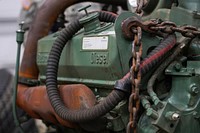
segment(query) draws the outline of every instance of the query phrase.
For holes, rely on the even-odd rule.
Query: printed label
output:
[[[85,37],[83,38],[82,49],[85,50],[107,50],[108,48],[108,36],[103,36],[99,37]]]

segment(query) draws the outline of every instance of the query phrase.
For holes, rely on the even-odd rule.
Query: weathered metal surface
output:
[[[122,26],[123,32],[125,36],[126,37],[131,39],[134,34],[134,31],[130,30],[131,29],[135,26],[140,26],[144,31],[161,36],[165,36],[165,34],[171,34],[175,32],[181,33],[183,35],[181,36],[193,38],[197,36],[200,36],[200,31],[195,27],[191,25],[189,25],[177,26],[174,22],[170,21],[163,21],[159,19],[153,19],[146,21],[142,21],[137,17],[128,17],[122,24]]]
[[[32,87],[28,87],[23,85],[18,85],[17,104],[17,105],[28,113],[31,117],[45,120],[45,121],[54,123],[55,124],[59,123],[64,126],[69,127],[77,127],[77,125],[68,121],[66,121],[60,118],[55,112],[51,105],[47,95],[46,88],[45,86]],[[75,85],[67,85],[59,86],[59,89],[60,95],[64,102],[66,106],[70,109],[75,110],[89,108],[93,106],[96,102],[96,98],[92,91],[87,87],[84,85],[79,84]]]
[[[142,50],[142,44],[141,40],[142,36],[142,32],[141,27],[137,26],[133,27],[132,26],[130,30],[129,28],[130,31],[131,29],[134,34],[134,40],[132,44],[132,59],[131,74],[132,89],[131,94],[129,98],[129,105],[128,107],[130,116],[129,119],[129,123],[127,127],[128,131],[127,132],[132,128],[134,132],[135,133],[136,133],[136,128],[137,118],[138,120],[137,115],[139,112],[140,105],[139,90],[141,90],[141,79],[142,77],[140,68],[141,64]]]

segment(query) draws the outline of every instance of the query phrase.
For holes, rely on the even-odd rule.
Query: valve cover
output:
[[[113,24],[109,24],[108,29],[104,31],[94,34],[84,35],[83,31],[81,31],[74,36],[72,40],[69,41],[63,50],[61,56],[59,64],[58,75],[58,82],[63,83],[83,83],[89,86],[101,87],[111,88],[114,84],[117,79],[123,78],[122,69],[122,65],[119,58],[118,48],[116,42],[115,32],[113,28]],[[43,81],[46,79],[45,74],[49,53],[53,44],[55,40],[59,34],[59,32],[53,34],[43,38],[38,42],[37,59],[37,64],[39,68],[40,74],[40,80]]]

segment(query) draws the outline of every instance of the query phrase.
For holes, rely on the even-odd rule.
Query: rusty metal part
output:
[[[164,37],[165,36],[168,34],[172,34],[172,33],[176,32],[180,33],[185,37],[193,38],[197,36],[200,36],[200,30],[199,30],[195,27],[190,25],[178,26],[174,23],[170,21],[163,21],[159,19],[154,19],[142,22],[140,18],[133,16],[135,17],[130,17],[123,21],[122,25],[122,29],[123,33],[125,36],[126,37],[133,40],[135,32],[136,31],[132,29],[137,26],[138,26],[142,28],[142,30],[143,30],[150,33],[160,36]]]
[[[180,33],[185,37],[193,38],[197,36],[200,36],[200,32],[196,27],[185,25],[187,26],[181,26],[177,27],[175,23],[168,21],[154,20],[156,19],[143,22],[138,18],[140,17],[130,17],[123,21],[122,25],[123,33],[126,37],[130,39],[134,39],[132,47],[132,51],[133,57],[131,70],[132,86],[132,92],[129,98],[129,111],[130,115],[129,118],[129,122],[127,126],[127,133],[130,133],[131,129],[132,129],[134,133],[137,133],[136,129],[137,115],[139,108],[140,103],[139,94],[141,78],[141,73],[140,69],[141,65],[140,60],[142,53],[141,34],[142,30],[146,31],[147,32],[155,34],[155,35],[164,36],[168,34],[171,34],[175,32],[179,32]],[[135,47],[139,47],[137,52]]]
[[[140,16],[144,15],[143,14],[143,10],[142,9],[148,4],[148,0],[137,0],[137,7],[135,12]]]
[[[132,44],[132,55],[133,55],[131,71],[132,89],[131,96],[130,94],[129,101],[129,111],[130,115],[129,118],[129,122],[127,126],[127,133],[130,133],[131,129],[133,129],[134,133],[136,133],[137,114],[140,107],[139,91],[141,86],[140,84],[141,82],[141,73],[140,68],[141,64],[142,48],[141,38],[142,36],[142,30],[140,26],[136,26],[138,27],[133,27],[131,28],[133,33],[134,33],[134,40]],[[138,47],[138,52],[137,50]]]
[[[60,124],[64,126],[73,128],[78,126],[77,124],[61,119],[55,112],[51,105],[47,95],[46,88],[45,86],[32,87],[28,87],[23,85],[18,85],[17,105],[28,113],[31,117],[45,120],[45,121],[56,124],[60,123]],[[83,109],[93,107],[96,102],[96,98],[92,91],[86,86],[81,84],[76,84],[78,85],[65,85],[59,86],[59,90],[61,98],[63,99],[65,105],[69,108],[73,110]]]
[[[34,20],[30,28],[29,34],[28,35],[27,40],[25,44],[25,49],[21,65],[20,70],[20,76],[23,77],[37,79],[38,77],[38,69],[36,63],[36,58],[37,42],[38,40],[48,34],[49,31],[59,14],[67,7],[78,1],[76,0],[60,0],[59,2],[54,0],[48,0],[44,2],[44,3],[41,7],[37,13],[37,15]]]
[[[55,21],[60,13],[62,12],[68,7],[76,3],[80,2],[84,2],[88,1],[104,3],[118,5],[125,7],[126,3],[122,0],[58,0],[60,1],[54,0],[46,0],[39,10],[38,11],[36,16],[30,28],[29,34],[28,35],[27,40],[25,43],[25,49],[21,65],[20,70],[20,77],[24,77],[28,78],[37,79],[38,77],[38,69],[36,63],[36,58],[37,42],[38,40],[48,34],[49,31]]]
[[[21,77],[32,79],[37,79],[39,73],[36,63],[37,41],[49,33],[50,29],[60,13],[64,11],[68,7],[76,3],[81,2],[87,2],[84,0],[61,0],[57,1],[53,0],[46,0],[37,13],[31,26],[27,39],[25,43],[25,48],[23,57],[19,73]],[[54,111],[51,105],[47,96],[46,89],[44,86],[34,87],[28,87],[18,83],[18,91],[17,104],[30,115],[35,118],[39,118],[57,124],[59,123],[65,126],[70,127],[75,127],[76,125],[70,122],[62,120]],[[82,108],[86,106],[90,107],[94,104],[95,100],[94,94],[85,86],[81,85],[73,86],[60,86],[60,94],[63,98],[66,105],[71,109]],[[91,0],[89,1],[119,5],[125,7],[126,3],[122,0]]]
[[[178,26],[174,23],[170,21],[164,21],[160,23],[158,23],[155,25],[148,27],[152,30],[154,30],[154,32],[161,33],[161,32],[164,33],[171,34],[175,32],[181,33],[184,37],[195,38],[193,37],[200,36],[200,30],[199,32],[198,28],[195,27],[190,25]],[[150,21],[152,21],[151,19]]]
[[[134,32],[134,27],[137,27],[138,26],[142,28],[142,30],[146,31],[150,33],[156,34],[157,31],[153,29],[149,28],[155,26],[158,24],[158,21],[148,21],[142,22],[141,18],[140,17],[132,16],[134,17],[130,17],[126,19],[123,21],[121,26],[122,28],[123,33],[126,38],[131,39],[133,40],[134,38],[135,30]]]

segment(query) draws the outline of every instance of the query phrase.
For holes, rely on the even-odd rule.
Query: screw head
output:
[[[193,84],[190,88],[190,93],[194,95],[197,95],[199,92],[199,87],[196,86],[198,85]]]
[[[182,66],[181,65],[180,63],[176,63],[175,66],[174,66],[176,71],[180,71]]]
[[[198,94],[199,92],[199,91],[198,87],[194,86],[196,87],[192,87],[192,91],[193,93]]]

